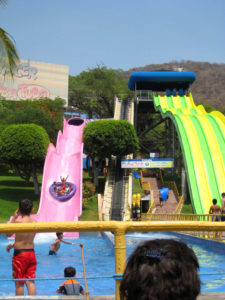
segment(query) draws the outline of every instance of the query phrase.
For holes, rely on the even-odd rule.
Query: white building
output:
[[[66,105],[68,105],[68,85],[69,67],[65,65],[61,65],[48,63],[38,62],[27,60],[20,60],[20,61],[14,73],[14,78],[12,79],[7,76],[4,77],[3,70],[0,69],[0,97],[4,97],[8,100],[18,100],[48,98],[54,99],[57,97],[59,97],[66,100]]]

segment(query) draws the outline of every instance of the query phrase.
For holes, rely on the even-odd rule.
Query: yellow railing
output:
[[[150,183],[148,182],[142,182],[141,186],[143,190],[148,191],[150,191]]]
[[[156,205],[154,197],[154,194],[152,190],[150,190],[150,206],[147,212],[145,213],[141,212],[141,218],[148,219],[149,219],[152,214],[154,209],[155,209]]]
[[[160,171],[160,179],[163,185],[167,187],[168,187],[174,191],[176,198],[177,200],[178,198],[178,204],[176,208],[173,213],[175,214],[180,213],[181,210],[184,202],[184,196],[179,194],[176,184],[174,181],[165,181],[162,175],[161,169]]]
[[[144,182],[143,179],[143,173],[144,172],[140,171],[140,176],[141,176],[140,180],[141,182],[141,186],[143,190],[148,190],[150,194],[150,202],[151,204],[147,213],[142,213],[141,215],[145,216],[144,217],[148,215],[152,214],[153,209],[156,207],[155,199],[154,198],[154,194],[152,190],[151,189],[150,183],[148,182]]]
[[[164,178],[163,178],[161,169],[160,168],[159,176],[162,183],[164,186]]]
[[[184,200],[184,196],[179,194],[176,184],[174,181],[164,181],[161,170],[159,174],[160,178],[160,179],[163,185],[174,191],[176,199],[178,199],[178,203],[176,208],[173,213],[175,214],[180,213],[181,210],[183,205]],[[141,176],[140,180],[142,189],[145,190],[149,190],[149,191],[151,195],[151,204],[149,209],[147,213],[142,213],[142,216],[145,218],[149,217],[152,213],[152,212],[155,207],[156,206],[155,201],[153,194],[153,191],[151,191],[151,187],[149,182],[144,182],[143,179],[143,173],[144,172],[140,171],[140,176]]]
[[[150,194],[151,204],[149,209],[147,213],[150,214],[152,213],[153,209],[155,209],[156,205],[153,193],[152,189],[150,192]]]
[[[172,213],[174,214],[155,214],[147,215],[142,214],[142,220],[144,221],[148,220],[153,221],[173,221],[177,222],[181,221],[190,222],[215,222],[216,215],[202,214],[176,214]],[[216,239],[222,241],[222,233],[217,234],[217,232],[207,232],[203,231],[199,232],[195,230],[193,231],[190,230],[188,233],[189,234],[209,239]],[[221,219],[222,215],[219,215],[219,219],[221,222]]]
[[[6,224],[0,224],[0,233],[39,232],[97,232],[110,231],[114,232],[115,244],[115,270],[116,274],[122,274],[124,270],[126,262],[126,247],[125,234],[126,232],[161,231],[183,231],[187,232],[191,230],[199,232],[220,232],[225,231],[225,222],[184,221],[176,221],[178,222],[170,221],[165,222],[153,221],[135,222],[129,221],[125,222],[117,221],[78,221],[74,222],[49,222],[14,224],[16,223]],[[120,280],[116,279],[116,300],[120,300],[119,293],[119,288]]]
[[[177,214],[180,213],[183,206],[184,200],[184,195],[182,195],[178,197],[178,204],[176,208],[173,213],[173,214]]]
[[[140,171],[140,175],[141,177],[140,178],[141,186],[143,190],[146,190],[150,192],[150,183],[148,182],[144,182],[143,179],[143,173],[144,172]]]

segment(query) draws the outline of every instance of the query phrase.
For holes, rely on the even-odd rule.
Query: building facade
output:
[[[59,97],[66,100],[66,105],[68,105],[68,89],[69,67],[65,65],[61,65],[48,63],[39,62],[27,60],[20,60],[19,64],[15,70],[13,79],[9,78],[9,76],[4,76],[3,72],[0,68],[0,97],[3,97],[8,100],[24,100],[28,99],[32,100],[36,99],[45,98],[56,99],[54,98]]]

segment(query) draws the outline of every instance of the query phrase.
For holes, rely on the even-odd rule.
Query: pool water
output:
[[[64,278],[64,268],[68,266],[72,266],[76,268],[78,280],[85,290],[85,283],[83,277],[83,269],[81,249],[79,244],[83,243],[83,248],[85,265],[86,277],[99,277],[104,275],[107,278],[88,279],[87,283],[90,294],[101,295],[114,293],[114,279],[107,277],[114,275],[114,250],[112,244],[102,238],[101,234],[93,235],[90,232],[90,236],[82,235],[76,240],[66,239],[64,240],[76,242],[76,246],[62,243],[57,255],[48,256],[49,250],[49,246],[56,238],[55,233],[51,238],[48,234],[35,237],[35,249],[37,261],[38,262],[36,276],[38,278],[48,278],[48,281],[35,280],[37,295],[56,295],[55,291],[65,279]],[[6,251],[6,246],[8,245],[8,241],[6,237],[1,234],[0,243],[1,254],[0,267],[0,279],[8,279],[12,278],[12,262],[13,248],[8,254]],[[15,295],[15,284],[11,281],[0,281],[0,296]],[[50,278],[61,278],[58,280],[50,280]]]
[[[37,295],[56,295],[55,291],[64,280],[63,273],[65,267],[70,265],[76,268],[77,272],[76,276],[85,290],[85,283],[83,277],[83,270],[81,250],[79,244],[83,243],[83,247],[88,288],[91,295],[110,295],[115,294],[115,282],[112,277],[115,273],[114,249],[112,243],[107,239],[102,237],[101,233],[81,233],[79,239],[76,240],[77,245],[75,246],[62,243],[60,248],[56,256],[48,256],[49,246],[55,239],[55,234],[40,234],[35,239],[35,250],[38,263],[36,275],[37,278],[44,278],[47,280],[36,280]],[[194,250],[199,260],[200,266],[200,275],[202,283],[201,292],[225,292],[225,274],[224,270],[225,254],[225,245],[202,240],[173,233],[160,233],[154,232],[152,233],[131,233],[126,235],[127,253],[127,258],[138,244],[145,240],[157,238],[171,238],[184,241]],[[8,240],[4,235],[0,235],[0,249],[1,253],[0,268],[0,296],[4,296],[15,295],[15,285],[12,280],[11,263],[13,252],[7,253],[5,248],[8,244]]]
[[[185,242],[188,246],[192,248],[197,255],[200,267],[199,271],[200,275],[201,283],[201,292],[225,292],[225,272],[224,268],[225,260],[225,244],[220,243],[181,234],[168,232],[153,232],[149,233],[132,233],[126,235],[127,253],[127,258],[132,251],[140,242],[151,239],[160,238],[170,238],[178,240]]]

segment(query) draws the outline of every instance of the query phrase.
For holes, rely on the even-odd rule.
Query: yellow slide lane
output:
[[[183,136],[182,140],[185,144],[183,145],[188,169],[191,173],[189,175],[189,182],[191,185],[192,202],[193,200],[199,213],[208,213],[212,202],[212,198],[216,198],[220,201],[220,193],[225,191],[225,118],[221,113],[217,112],[207,113],[202,105],[197,106],[195,105],[191,94],[188,96],[169,96],[157,96],[160,105],[160,109],[163,115],[172,119],[175,123],[179,131]],[[201,207],[196,203],[201,203]]]
[[[178,100],[179,96],[173,97],[174,101],[174,107],[177,109],[182,109],[182,113],[188,116],[192,116],[200,122],[209,146],[212,159],[216,176],[216,180],[218,185],[219,192],[223,190],[225,186],[225,171],[223,159],[219,145],[212,128],[210,124],[205,115],[208,115],[205,110],[200,108],[195,105],[191,94],[185,97],[187,106],[189,108],[182,108],[181,101]],[[209,181],[210,183],[210,174],[206,172],[205,176],[206,180],[206,183],[208,191],[208,195],[203,198],[201,197],[206,213],[208,212],[210,207],[212,203],[212,198],[214,198],[219,194],[217,193],[215,194],[210,188]],[[196,154],[194,154],[194,160],[196,166],[196,159],[201,159],[196,157]],[[191,109],[195,109],[196,114],[192,114]],[[221,123],[219,127],[225,127]],[[202,155],[203,163],[204,162],[204,158]],[[205,165],[203,169],[207,169]],[[196,141],[199,139],[196,137]],[[186,128],[189,135],[187,127]],[[192,128],[191,130],[196,130]],[[218,116],[221,117],[221,115]],[[202,190],[201,193],[202,196]],[[219,114],[214,114],[217,115]],[[190,141],[190,136],[189,139]]]
[[[197,134],[194,126],[192,122],[189,117],[185,115],[180,115],[181,119],[185,128],[188,138],[192,153],[192,158],[194,162],[195,168],[195,172],[198,184],[198,187],[203,206],[206,213],[208,212],[208,203],[211,202],[211,192],[208,183],[208,178],[206,170],[204,163],[204,160],[201,148]]]
[[[206,117],[202,115],[197,115],[198,119],[201,124],[206,138],[208,142],[208,145],[210,149],[211,156],[213,163],[216,176],[216,180],[218,185],[219,191],[222,191],[225,186],[225,171],[222,154],[221,153],[219,145],[211,126],[209,122]],[[212,194],[211,199],[204,204],[205,208],[206,206],[208,211],[212,203],[212,198],[217,198],[217,195]],[[209,181],[210,179],[210,173],[209,175]]]
[[[211,201],[211,192],[208,183],[208,178],[206,170],[204,163],[204,159],[198,137],[195,128],[190,119],[189,116],[192,115],[188,108],[183,109],[180,101],[179,96],[172,97],[160,96],[160,104],[162,111],[166,111],[169,112],[180,119],[185,129],[191,149],[192,154],[192,158],[195,168],[195,172],[197,180],[198,186],[198,193],[200,194],[200,198],[205,200],[202,203],[204,211],[208,214],[208,206]],[[193,108],[192,102],[190,97],[188,97],[188,107]],[[173,108],[168,104],[172,101]]]

